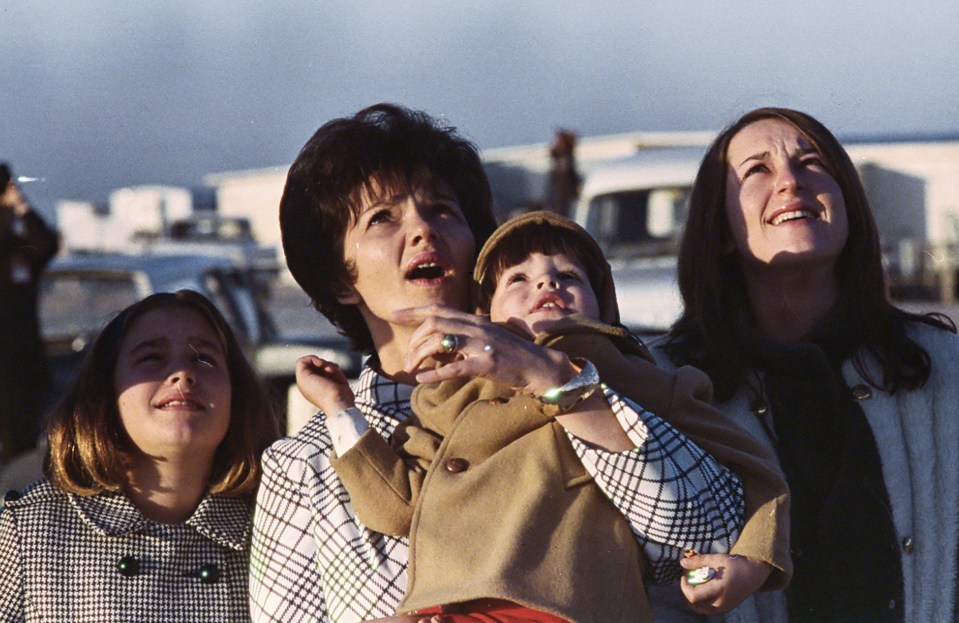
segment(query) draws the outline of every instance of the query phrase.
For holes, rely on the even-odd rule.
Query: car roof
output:
[[[195,282],[199,275],[214,270],[232,270],[236,267],[227,256],[184,254],[144,254],[136,255],[120,253],[78,253],[56,258],[47,268],[47,275],[77,273],[100,273],[104,275],[130,276],[148,280],[154,291],[164,291],[179,284]]]
[[[626,157],[611,160],[590,170],[585,180],[580,198],[587,200],[593,196],[619,191],[670,186],[690,186],[695,178],[706,147],[657,147],[645,149]]]
[[[211,269],[231,269],[233,265],[229,258],[212,255],[188,254],[141,254],[137,255],[117,253],[79,253],[56,258],[48,267],[48,272],[92,271],[141,273],[158,282],[162,282],[185,275],[193,275]]]

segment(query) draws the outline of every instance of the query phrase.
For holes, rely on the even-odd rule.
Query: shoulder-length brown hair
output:
[[[132,447],[120,420],[114,383],[114,374],[122,342],[133,322],[149,311],[178,307],[192,309],[203,315],[220,339],[225,354],[231,386],[231,418],[227,434],[216,451],[210,481],[210,492],[236,495],[253,493],[260,477],[260,456],[267,446],[278,437],[278,422],[266,391],[246,358],[234,333],[222,315],[207,298],[188,289],[172,293],[157,293],[129,306],[112,319],[100,333],[81,365],[78,376],[51,412],[48,427],[49,448],[44,470],[53,484],[64,491],[92,496],[105,490],[121,490],[127,482]]]
[[[721,132],[705,154],[691,192],[689,212],[679,252],[678,280],[685,311],[672,329],[665,350],[675,361],[700,366],[713,378],[718,400],[729,399],[743,379],[746,364],[736,343],[736,334],[751,321],[745,278],[735,253],[725,207],[728,145],[733,137],[746,126],[764,119],[780,119],[797,128],[820,154],[825,166],[842,190],[848,222],[848,239],[834,267],[839,287],[838,313],[853,319],[860,330],[860,353],[855,360],[859,370],[874,386],[890,391],[919,388],[928,378],[930,365],[927,353],[905,334],[907,321],[918,321],[955,332],[955,327],[940,317],[912,315],[893,306],[887,298],[879,235],[859,174],[844,148],[829,130],[810,115],[792,109],[767,107],[751,110]],[[883,371],[883,379],[870,378],[860,357],[864,349],[876,357]]]

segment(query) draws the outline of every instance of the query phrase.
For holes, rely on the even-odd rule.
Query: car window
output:
[[[688,196],[689,188],[657,188],[616,192],[597,196],[590,203],[587,229],[592,233],[610,258],[665,255],[673,252],[685,215],[685,206]]]
[[[248,302],[244,296],[248,292],[236,273],[221,271],[213,271],[203,276],[204,287],[213,302],[241,338],[247,340],[251,343],[257,343],[260,338],[256,321],[255,314],[248,309]]]
[[[41,282],[39,305],[39,313],[43,335],[47,338],[96,333],[117,313],[140,298],[137,286],[132,278],[97,276],[88,274],[78,275],[49,273]]]

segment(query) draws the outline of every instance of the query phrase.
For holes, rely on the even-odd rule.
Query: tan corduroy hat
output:
[[[619,320],[619,315],[611,269],[601,248],[588,232],[573,221],[555,213],[546,211],[536,211],[523,214],[508,220],[499,227],[490,237],[479,253],[473,274],[477,292],[476,300],[482,310],[488,309],[488,302],[486,293],[491,292],[495,284],[488,282],[494,276],[489,274],[490,261],[501,249],[501,245],[519,246],[521,251],[524,244],[524,234],[533,230],[554,230],[557,236],[565,236],[571,243],[581,245],[582,258],[587,264],[586,268],[600,307],[600,320],[608,324],[616,324]]]

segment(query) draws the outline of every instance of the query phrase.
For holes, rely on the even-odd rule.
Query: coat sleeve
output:
[[[761,590],[784,589],[792,574],[792,561],[789,551],[790,511],[788,486],[775,458],[769,448],[710,404],[712,390],[711,383],[704,372],[685,365],[676,371],[671,404],[663,417],[694,442],[740,476],[743,484],[745,507],[745,524],[730,553],[741,555],[770,564],[774,569]]]
[[[567,432],[578,456],[595,481],[627,520],[650,565],[651,579],[656,583],[666,583],[678,579],[682,572],[679,562],[684,551],[692,549],[702,553],[727,551],[738,534],[743,515],[743,496],[739,478],[659,417],[633,403],[607,387],[606,397],[621,426],[636,446],[632,451],[610,452],[589,445]]]
[[[644,409],[655,413],[739,477],[741,481],[745,506],[745,523],[730,552],[766,562],[775,569],[762,588],[768,590],[785,587],[792,573],[792,562],[789,552],[789,497],[787,485],[774,455],[766,446],[711,405],[712,385],[705,373],[687,365],[673,372],[657,367],[641,346],[630,355],[628,345],[618,343],[610,337],[587,331],[556,336],[548,346],[590,359],[597,367],[603,380]]]
[[[323,583],[317,559],[317,546],[313,534],[313,507],[311,490],[316,477],[307,461],[302,457],[279,450],[274,446],[266,451],[263,458],[263,478],[258,491],[251,548],[250,569],[250,607],[252,620],[257,623],[330,623],[323,595]]]
[[[24,622],[24,602],[22,572],[17,530],[15,517],[10,510],[0,510],[0,620],[4,623]]]
[[[385,534],[408,537],[415,507],[429,465],[439,445],[440,438],[408,420],[399,425],[390,444],[373,429],[366,431],[352,448],[341,457],[333,458],[332,464],[349,495],[358,518],[369,529]]]

